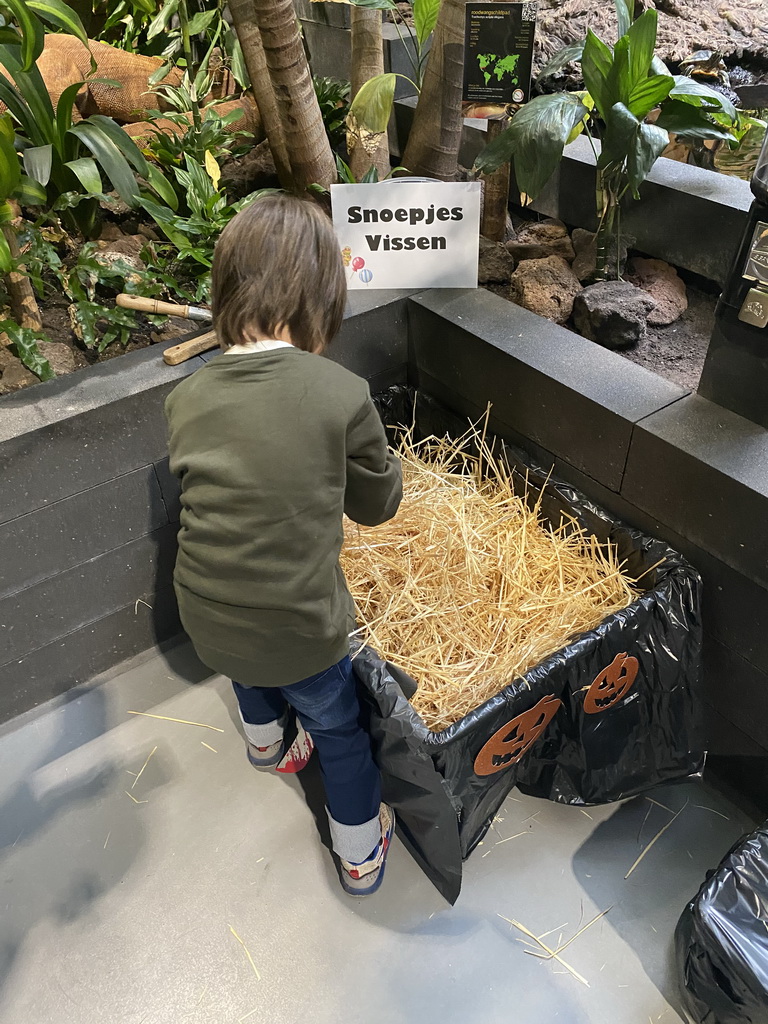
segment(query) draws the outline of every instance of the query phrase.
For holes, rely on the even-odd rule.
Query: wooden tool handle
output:
[[[162,315],[187,317],[189,309],[188,305],[182,305],[136,295],[121,293],[116,298],[116,304],[121,307],[135,310],[153,315]]]
[[[169,365],[176,365],[211,349],[218,345],[218,340],[215,332],[211,331],[202,335],[166,349],[163,354],[164,361]]]

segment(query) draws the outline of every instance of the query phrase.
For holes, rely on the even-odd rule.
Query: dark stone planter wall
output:
[[[153,347],[0,399],[0,723],[75,686],[132,655],[178,635],[180,628],[172,587],[179,510],[177,485],[168,470],[163,402],[177,381],[203,365],[201,357],[172,368],[162,363],[160,347]],[[374,391],[405,380],[407,373],[406,311],[404,294],[372,292],[352,295],[347,319],[330,355],[369,380]]]
[[[464,416],[479,417],[492,401],[492,429],[525,448],[612,513],[679,549],[704,576],[705,649],[702,703],[711,766],[764,807],[768,800],[768,530],[768,431],[666,381],[644,369],[502,299],[483,292],[427,292],[410,299],[411,380]]]

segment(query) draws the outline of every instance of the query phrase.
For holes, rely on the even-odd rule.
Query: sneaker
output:
[[[340,875],[342,887],[348,894],[359,897],[371,895],[378,890],[382,883],[389,849],[395,826],[395,812],[387,805],[382,802],[380,810],[381,840],[369,858],[360,863],[353,863],[340,858]]]
[[[285,747],[284,740],[282,739],[275,743],[265,747],[260,747],[248,742],[247,747],[248,758],[251,764],[258,769],[263,770],[269,770],[275,768],[281,761],[285,752]]]
[[[310,734],[304,731],[303,727],[299,725],[295,739],[276,767],[277,773],[294,774],[305,768],[311,757],[314,749],[314,744]]]

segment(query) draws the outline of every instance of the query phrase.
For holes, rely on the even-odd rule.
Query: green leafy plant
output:
[[[154,0],[120,0],[116,3],[112,0],[94,0],[92,11],[91,23],[88,27],[90,32],[97,30],[99,39],[124,50],[144,53],[148,52],[147,33],[159,6]]]
[[[102,115],[94,115],[73,124],[72,106],[83,82],[73,83],[66,88],[54,108],[42,77],[34,62],[42,51],[45,29],[34,13],[44,8],[48,18],[65,27],[87,46],[87,37],[78,16],[59,0],[29,0],[16,12],[17,0],[12,0],[19,27],[7,26],[0,30],[0,97],[16,125],[15,149],[19,151],[26,174],[26,192],[19,198],[26,205],[50,205],[63,193],[74,191],[93,198],[72,208],[70,215],[74,223],[86,236],[94,232],[98,217],[98,204],[95,197],[105,192],[103,175],[126,203],[136,207],[140,194],[137,174],[162,196],[171,195],[161,171],[148,163],[133,141],[114,120]]]
[[[215,174],[211,176],[205,166],[187,156],[184,168],[173,167],[178,188],[185,193],[189,214],[185,215],[146,197],[140,203],[169,241],[171,247],[149,246],[153,267],[173,277],[177,292],[198,301],[207,297],[209,273],[212,264],[214,245],[219,235],[235,214],[263,196],[279,190],[263,189],[250,194],[237,202],[230,204],[219,189]]]
[[[336,161],[339,183],[348,184],[360,183],[358,184],[376,183],[380,180],[387,180],[397,172],[405,172],[406,168],[400,167],[392,168],[390,172],[382,179],[380,179],[378,171],[375,166],[371,166],[361,178],[356,179],[348,164],[336,154]],[[327,191],[318,186],[313,190],[323,192]]]
[[[589,30],[585,43],[565,48],[542,70],[541,77],[551,74],[572,60],[579,60],[587,93],[559,93],[535,97],[515,115],[510,126],[482,151],[475,163],[475,172],[491,173],[508,160],[512,161],[518,186],[527,197],[536,198],[561,160],[565,145],[585,129],[592,142],[589,120],[592,107],[602,123],[600,153],[594,145],[597,171],[596,202],[598,221],[597,248],[597,277],[606,277],[609,240],[620,232],[620,202],[627,193],[639,199],[639,188],[668,144],[670,130],[687,138],[723,140],[730,145],[738,144],[732,129],[738,118],[731,101],[713,89],[684,76],[673,76],[655,54],[658,12],[651,8],[633,20],[634,0],[615,0],[620,36],[612,49]]]
[[[314,77],[313,82],[325,128],[332,148],[335,149],[343,142],[345,134],[345,119],[349,110],[350,82],[328,77]]]

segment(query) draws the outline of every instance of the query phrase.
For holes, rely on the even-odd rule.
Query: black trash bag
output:
[[[768,1017],[768,821],[758,829],[740,840],[703,885],[678,922],[675,939],[680,988],[685,1010],[691,1024],[765,1024]]]
[[[443,786],[431,780],[433,803],[422,793],[421,820],[442,821],[448,804],[456,815],[461,858],[467,858],[485,834],[511,789],[518,785],[525,793],[556,801],[583,805],[615,801],[699,772],[704,764],[696,713],[701,641],[700,578],[684,559],[662,543],[627,527],[590,503],[578,490],[551,478],[521,451],[504,445],[507,460],[531,503],[539,500],[543,516],[558,527],[562,517],[571,518],[601,541],[615,544],[631,575],[641,578],[648,589],[628,609],[611,616],[504,688],[500,693],[442,732],[430,732],[399,689],[395,670],[372,650],[356,660],[356,672],[367,691],[380,701],[369,722],[385,777],[408,778],[409,766],[394,763],[417,752],[424,777],[424,758],[428,755]],[[415,400],[415,436],[464,433],[464,422],[420,392]],[[443,893],[456,891],[454,855],[421,847],[425,829],[409,829],[422,860],[430,863]],[[397,751],[391,749],[391,724],[385,721],[388,706],[397,707]],[[379,699],[383,687],[389,693],[390,705]],[[397,787],[393,785],[393,804],[398,808]]]

